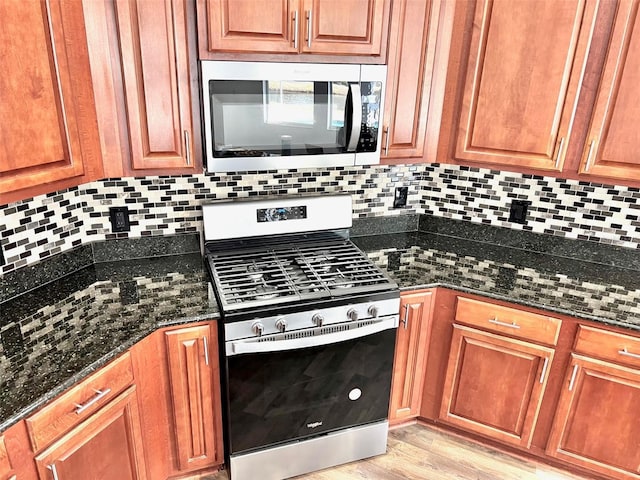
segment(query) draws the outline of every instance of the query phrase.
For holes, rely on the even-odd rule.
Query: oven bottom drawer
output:
[[[231,455],[230,460],[231,480],[279,480],[346,463],[386,453],[388,426],[387,420],[376,423],[347,429],[321,436],[240,455]]]

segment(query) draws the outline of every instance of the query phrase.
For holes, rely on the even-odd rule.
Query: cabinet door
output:
[[[213,52],[278,53],[297,53],[299,47],[297,34],[301,20],[299,16],[298,7],[298,0],[207,0],[205,9],[199,4],[200,15],[204,12],[207,18],[207,50]],[[201,43],[204,38],[204,32],[200,32]]]
[[[4,436],[0,436],[0,479],[5,479],[9,477],[12,472],[12,466],[9,459],[4,440]]]
[[[438,14],[433,11],[436,6],[433,1],[415,0],[403,0],[394,3],[392,17],[391,36],[388,61],[387,90],[385,104],[384,137],[383,157],[396,158],[422,157],[424,150],[435,49],[435,37]]]
[[[222,463],[222,430],[220,414],[221,411],[219,385],[212,380],[219,377],[219,371],[217,349],[217,334],[209,326],[204,325],[165,332],[168,356],[169,374],[171,387],[176,445],[180,470],[191,470]]]
[[[592,0],[527,0],[515,2],[508,0],[478,0],[475,5],[475,14],[469,48],[466,75],[459,114],[455,145],[455,158],[460,161],[469,161],[561,171],[567,149],[593,21],[596,2]]]
[[[405,295],[401,296],[400,315],[401,322],[397,331],[389,417],[391,422],[417,417],[419,413],[425,372],[432,300],[432,292]]]
[[[383,0],[304,0],[303,9],[301,13],[301,41],[301,52],[334,55],[380,55],[382,51],[382,43],[388,18],[390,2]]]
[[[146,477],[135,386],[132,386],[111,402],[99,410],[85,421],[55,442],[47,449],[35,457],[38,473],[41,480],[60,479],[109,480],[144,480]]]
[[[101,158],[82,7],[81,3],[63,0],[54,2],[44,1],[38,2],[0,1],[0,37],[2,74],[0,78],[0,204],[79,183],[85,180],[98,178],[101,174]]]
[[[191,118],[191,100],[186,13],[187,4],[186,0],[170,0],[161,2],[145,0],[116,0],[116,7],[126,105],[127,125],[131,156],[131,165],[132,170],[169,168],[194,170],[193,147],[193,132]]]
[[[578,465],[617,479],[640,479],[640,417],[638,413],[640,409],[640,371],[580,356],[574,354],[565,379],[565,387],[560,398],[546,452],[550,456]]]
[[[509,444],[529,448],[548,377],[550,365],[553,359],[554,350],[526,342],[480,331],[454,324],[454,329],[440,413],[441,420],[473,432],[485,435]]]
[[[638,100],[638,85],[640,85],[640,16],[638,0],[620,0],[599,89],[585,147],[580,172],[595,175],[630,180],[640,180],[640,159],[637,153],[640,149],[640,104]]]

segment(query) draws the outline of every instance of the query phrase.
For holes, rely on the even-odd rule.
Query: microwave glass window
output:
[[[214,140],[213,157],[278,156],[312,155],[345,152],[347,147],[345,114],[349,114],[348,102],[350,85],[346,82],[227,80],[209,80],[212,136]]]
[[[347,98],[349,87],[346,82],[332,82],[330,85],[329,99],[330,105],[330,111],[328,128],[333,129],[337,129],[344,127],[345,119],[345,113]]]
[[[314,122],[314,86],[313,82],[289,81],[265,81],[263,87],[265,91],[264,111],[265,113],[265,123],[274,124],[288,124],[304,126],[312,126]]]

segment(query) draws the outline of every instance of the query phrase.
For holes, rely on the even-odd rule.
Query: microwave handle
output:
[[[352,103],[351,114],[351,129],[347,146],[347,152],[355,152],[356,150],[361,133],[362,123],[362,101],[360,85],[356,83],[350,83],[349,87],[351,95],[349,97]]]

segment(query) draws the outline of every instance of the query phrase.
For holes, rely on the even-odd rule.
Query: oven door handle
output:
[[[284,351],[326,345],[345,341],[363,337],[378,333],[387,330],[397,328],[399,321],[399,317],[397,316],[386,317],[377,322],[350,330],[330,333],[298,338],[279,340],[265,341],[256,341],[255,339],[232,341],[226,343],[226,355],[230,356],[242,354],[261,353]]]

